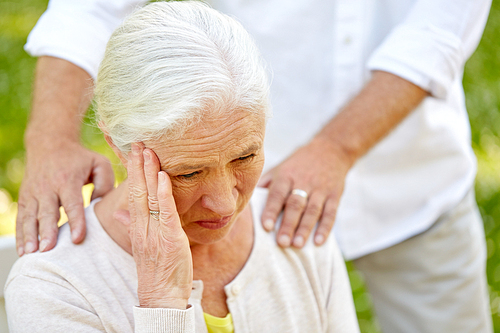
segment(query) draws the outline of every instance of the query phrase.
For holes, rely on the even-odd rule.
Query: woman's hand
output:
[[[129,160],[127,165],[129,181],[129,207],[131,222],[129,228],[129,235],[131,239],[133,255],[137,266],[139,303],[141,307],[186,309],[192,288],[193,272],[192,258],[188,239],[182,228],[172,193],[171,182],[166,172],[160,170],[160,164],[156,155],[152,150],[145,148],[143,144],[132,144],[132,151],[129,155]],[[160,211],[158,216],[152,215],[149,211]]]

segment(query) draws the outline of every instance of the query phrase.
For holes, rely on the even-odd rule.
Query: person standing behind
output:
[[[278,0],[264,2],[214,0],[209,2],[217,9],[237,17],[256,40],[273,73],[272,100],[274,115],[267,129],[266,166],[268,172],[260,181],[271,190],[262,218],[265,229],[272,229],[279,213],[285,209],[277,238],[279,245],[301,247],[319,220],[313,236],[317,244],[323,243],[335,221],[336,234],[345,258],[352,259],[364,274],[373,297],[376,312],[384,332],[491,332],[485,270],[484,234],[472,191],[477,165],[470,144],[470,132],[461,82],[464,64],[479,43],[491,4],[490,0],[371,0],[294,2]],[[125,16],[144,1],[95,0],[86,2],[51,0],[48,9],[30,35],[26,48],[33,56],[41,56],[37,69],[32,117],[26,134],[27,170],[20,194],[17,241],[20,254],[36,251],[40,234],[40,248],[47,251],[55,245],[58,202],[66,207],[76,243],[84,238],[84,223],[79,188],[85,181],[96,181],[97,196],[111,187],[112,181],[109,167],[97,156],[83,150],[78,141],[79,122],[91,96],[86,89],[95,75],[108,35]],[[59,137],[60,145],[44,145],[45,138]],[[38,200],[47,190],[52,193],[51,200]],[[72,163],[79,164],[81,172],[73,173],[66,171],[76,169]]]

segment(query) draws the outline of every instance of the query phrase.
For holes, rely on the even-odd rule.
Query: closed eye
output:
[[[180,177],[187,179],[192,178],[200,173],[200,171],[197,171],[187,174],[177,176]]]
[[[242,157],[240,157],[233,161],[243,161],[248,160],[255,156],[256,155],[252,153],[252,154],[247,155]]]

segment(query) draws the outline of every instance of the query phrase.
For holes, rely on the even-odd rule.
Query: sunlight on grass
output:
[[[500,130],[500,47],[498,47],[498,37],[500,29],[500,1],[493,1],[493,5],[488,23],[482,40],[477,51],[467,63],[464,76],[464,84],[466,99],[472,130],[472,142],[478,161],[478,175],[476,181],[476,197],[484,222],[487,246],[487,271],[493,320],[496,332],[500,332]],[[0,0],[0,235],[13,234],[15,229],[18,190],[24,174],[24,165],[23,134],[29,114],[33,74],[36,61],[24,52],[23,47],[28,34],[48,4],[48,0]],[[373,306],[362,276],[355,269],[352,263],[347,263],[357,313],[362,333],[379,333],[380,329],[373,311]],[[126,173],[119,161],[105,142],[100,131],[95,124],[92,108],[85,118],[85,123],[82,129],[82,143],[88,148],[106,156],[111,162],[118,182],[126,178]],[[81,189],[85,204],[89,204],[93,186],[88,184]],[[62,208],[60,225],[68,219]]]

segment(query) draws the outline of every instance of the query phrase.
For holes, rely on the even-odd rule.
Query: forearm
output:
[[[337,153],[343,154],[349,164],[353,164],[393,130],[396,126],[416,108],[428,94],[425,90],[395,75],[386,72],[374,71],[371,79],[357,96],[352,99],[316,136],[313,141],[330,146]]]
[[[35,78],[32,110],[28,126],[25,135],[25,142],[28,152],[33,145],[48,144],[68,140],[79,143],[82,119],[92,99],[92,80],[89,74],[82,69],[68,61],[53,57],[43,56],[38,59]]]

